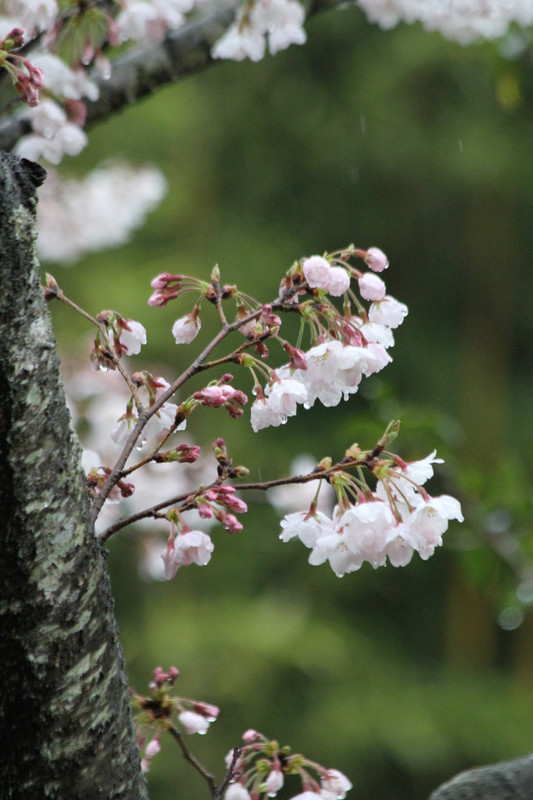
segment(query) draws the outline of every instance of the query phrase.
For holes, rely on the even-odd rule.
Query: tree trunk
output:
[[[80,449],[71,429],[58,367],[54,339],[41,289],[34,243],[35,190],[47,173],[37,165],[0,152],[0,274],[2,278],[0,298],[0,501],[2,513],[2,578],[0,592],[0,646],[4,668],[0,701],[0,724],[5,739],[0,751],[0,782],[2,798],[52,798],[68,800],[129,799],[147,798],[133,726],[104,553],[95,538],[90,519],[84,476],[79,463]]]
[[[533,800],[533,754],[516,760],[478,768],[461,773],[449,782],[443,785],[431,795],[430,800]]]

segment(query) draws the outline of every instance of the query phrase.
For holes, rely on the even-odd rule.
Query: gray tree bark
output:
[[[432,793],[430,800],[533,800],[533,755],[529,755],[523,758],[474,769],[461,773]]]
[[[0,649],[3,669],[0,714],[3,745],[0,749],[0,796],[6,799],[52,798],[64,800],[139,799],[148,797],[136,743],[104,552],[96,541],[90,519],[84,475],[79,464],[80,448],[69,426],[69,417],[59,373],[54,339],[40,284],[34,241],[35,190],[47,174],[39,165],[0,153],[0,486],[2,579],[0,583]]]

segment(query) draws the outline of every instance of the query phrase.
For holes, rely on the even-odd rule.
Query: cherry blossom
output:
[[[338,800],[343,800],[347,792],[352,788],[352,784],[344,774],[338,770],[334,769],[329,769],[321,776],[321,784],[322,788],[333,793]]]
[[[241,61],[247,58],[255,62],[259,61],[264,57],[266,44],[263,32],[255,29],[249,25],[241,25],[236,23],[228,28],[226,32],[218,41],[211,50],[211,56],[215,59],[227,59]]]
[[[251,406],[251,421],[252,427],[255,432],[270,426],[276,427],[286,422],[287,418],[296,414],[297,404],[307,401],[307,391],[300,381],[288,377],[274,381],[265,391],[268,396],[258,398]]]
[[[369,312],[369,321],[380,324],[391,328],[395,328],[402,324],[408,312],[407,306],[387,294],[384,298],[377,302],[372,303]]]
[[[251,796],[247,789],[240,783],[231,783],[225,793],[225,800],[251,800]]]
[[[358,280],[359,289],[362,297],[368,300],[378,301],[384,299],[386,292],[386,288],[385,284],[378,276],[373,273],[364,273]]]
[[[58,15],[58,4],[56,0],[6,0],[3,7],[3,11],[8,14],[19,20],[22,27],[29,30],[33,34],[44,31],[50,28]]]
[[[208,720],[205,716],[189,710],[185,710],[178,714],[178,718],[185,732],[190,735],[195,733],[202,734],[206,734],[210,724]]]
[[[177,320],[172,327],[172,334],[175,340],[176,344],[189,344],[195,339],[201,327],[201,321],[197,314],[191,313]]]
[[[257,62],[263,58],[266,48],[266,36],[268,36],[269,53],[274,54],[294,44],[303,44],[306,40],[306,34],[304,29],[305,13],[303,6],[296,0],[254,0],[250,10],[245,11],[245,5],[239,13],[236,21],[215,44],[211,51],[212,58],[240,60],[247,58]]]
[[[308,284],[312,288],[316,288],[325,290],[333,296],[340,296],[346,292],[350,284],[350,278],[346,270],[338,266],[334,267],[324,258],[320,256],[313,256],[303,261],[303,272]]]
[[[270,798],[273,796],[283,787],[284,781],[284,777],[281,769],[275,767],[269,774],[265,782],[265,790]]]
[[[210,561],[211,555],[214,549],[214,545],[208,534],[201,531],[193,530],[189,530],[180,534],[174,538],[170,537],[168,541],[166,550],[162,557],[165,569],[165,577],[170,580],[175,577],[177,571],[180,566],[188,566],[194,563],[200,566],[204,566]]]
[[[128,320],[121,318],[118,323],[120,327],[120,333],[119,340],[121,345],[125,348],[126,354],[130,356],[140,353],[141,348],[147,341],[147,337],[146,330],[142,324],[133,320]]]
[[[310,287],[314,288],[325,289],[327,288],[331,267],[330,263],[324,258],[320,256],[312,256],[309,258],[304,260],[303,265],[303,269],[304,275]]]
[[[375,247],[371,247],[366,251],[365,262],[374,272],[381,272],[388,268],[389,264],[388,258],[382,250]]]

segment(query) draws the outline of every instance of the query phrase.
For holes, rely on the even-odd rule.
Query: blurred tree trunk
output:
[[[498,465],[499,454],[506,449],[505,421],[509,412],[509,363],[512,346],[509,336],[511,329],[513,276],[521,254],[512,251],[512,244],[519,239],[514,233],[515,201],[503,190],[499,191],[470,199],[464,217],[463,242],[469,269],[463,279],[464,315],[462,367],[461,373],[462,403],[460,418],[465,432],[463,458],[465,462],[492,473]],[[497,631],[494,606],[456,570],[449,585],[447,630],[448,660],[452,664],[479,670],[494,667],[497,656]],[[431,795],[430,800],[533,800],[533,754],[516,760],[469,770],[460,774],[439,788]]]
[[[450,781],[442,786],[431,795],[430,800],[530,800],[533,796],[533,754],[523,758],[512,761],[474,769],[460,774]]]
[[[0,723],[4,737],[0,753],[0,784],[4,798],[57,798],[62,800],[139,799],[147,797],[133,725],[104,552],[97,543],[90,520],[85,481],[79,462],[80,449],[70,427],[50,323],[42,294],[34,248],[35,190],[47,174],[39,165],[0,153],[0,274],[3,278],[0,305],[0,492],[2,515],[2,579],[0,593],[0,645],[4,667],[0,705]]]

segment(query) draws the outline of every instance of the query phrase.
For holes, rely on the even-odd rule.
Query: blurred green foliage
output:
[[[169,195],[128,247],[88,257],[73,268],[51,268],[66,292],[91,312],[113,307],[147,326],[150,340],[134,368],[153,366],[168,377],[186,365],[190,348],[174,346],[170,324],[189,309],[182,300],[164,309],[146,308],[150,279],[160,271],[183,272],[205,278],[218,262],[225,280],[265,301],[275,296],[280,276],[295,258],[347,245],[382,247],[391,258],[387,289],[411,308],[384,376],[375,376],[352,401],[332,410],[314,408],[283,427],[254,435],[247,425],[208,408],[190,424],[196,440],[204,445],[222,433],[236,462],[248,464],[253,478],[283,475],[292,457],[301,451],[337,457],[354,441],[371,448],[391,417],[404,420],[397,450],[408,460],[424,456],[435,446],[447,462],[429,491],[460,495],[468,521],[447,533],[447,546],[426,563],[415,561],[404,570],[366,568],[339,581],[326,567],[309,568],[303,547],[278,542],[278,517],[261,501],[247,515],[244,533],[233,537],[216,530],[214,558],[207,569],[182,569],[173,583],[144,583],[137,576],[137,534],[127,533],[110,542],[110,561],[129,678],[141,693],[154,666],[175,664],[183,671],[176,690],[221,705],[221,718],[197,745],[197,753],[221,777],[223,757],[248,726],[258,728],[325,764],[344,770],[354,782],[353,796],[373,800],[422,800],[437,783],[467,765],[521,755],[533,748],[531,615],[527,610],[533,540],[531,531],[532,351],[533,241],[533,54],[526,36],[516,31],[501,46],[484,44],[463,48],[414,27],[385,32],[368,25],[354,8],[316,17],[309,25],[309,43],[256,65],[225,63],[165,91],[92,132],[90,146],[72,168],[83,170],[117,153],[134,162],[156,162],[168,179]],[[202,781],[183,764],[173,742],[166,742],[150,773],[153,800],[207,797]],[[65,308],[53,308],[61,348],[71,348],[75,335],[86,344],[86,326]],[[518,608],[525,621],[513,631],[499,628],[496,615],[505,608]],[[203,313],[202,342],[216,330],[216,316]]]

